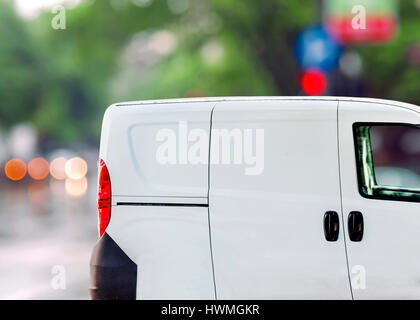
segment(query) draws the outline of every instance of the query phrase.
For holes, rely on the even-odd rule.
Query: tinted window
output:
[[[364,125],[354,125],[357,153],[356,157],[357,161],[359,180],[359,187],[362,195],[373,198],[394,200],[415,201],[420,201],[420,128],[414,126],[402,125]]]

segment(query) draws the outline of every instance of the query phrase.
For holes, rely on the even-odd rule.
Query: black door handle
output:
[[[326,240],[332,242],[332,241],[336,241],[338,240],[339,232],[339,218],[337,212],[331,211],[325,213],[324,218],[324,232]]]
[[[354,211],[349,213],[348,220],[348,226],[349,236],[351,241],[358,242],[362,241],[364,232],[364,223],[363,216],[361,212]]]

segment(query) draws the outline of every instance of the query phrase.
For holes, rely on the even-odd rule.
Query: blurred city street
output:
[[[97,239],[96,180],[96,171],[92,170],[88,177],[88,190],[82,196],[74,197],[66,193],[64,180],[57,180],[53,178],[40,182],[24,182],[9,184],[0,184],[0,262],[0,299],[88,299],[89,273],[89,262],[91,250]],[[65,267],[65,289],[54,289],[52,284],[55,273],[53,273],[55,266]]]

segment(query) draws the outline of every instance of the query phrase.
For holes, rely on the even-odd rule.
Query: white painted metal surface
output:
[[[390,105],[378,103],[340,101],[339,108],[340,161],[342,177],[341,181],[343,196],[343,212],[345,222],[350,211],[361,211],[364,218],[364,236],[362,242],[351,242],[349,238],[346,238],[349,263],[351,276],[354,280],[353,293],[355,299],[420,299],[420,203],[366,199],[359,194],[358,186],[352,125],[357,122],[420,124],[420,114],[414,111],[415,107],[407,108],[403,105]],[[366,279],[365,288],[359,283],[360,267],[364,268]]]
[[[189,129],[201,129],[209,133],[211,110],[215,103],[198,102],[200,103],[133,106],[112,106],[106,110],[103,122],[101,141],[100,158],[104,160],[107,165],[112,183],[112,196],[121,196],[166,197],[207,197],[208,177],[208,168],[207,164],[188,165],[179,161],[175,164],[161,165],[156,158],[157,150],[163,142],[157,140],[157,136],[160,130],[172,130],[177,134],[178,144],[184,136],[178,132],[180,121],[188,124]],[[178,147],[177,159],[182,152]]]
[[[211,228],[217,295],[221,299],[351,299],[344,244],[343,223],[338,242],[326,242],[323,231],[323,217],[326,211],[341,212],[337,143],[337,101],[247,101],[235,102],[217,103],[213,116],[212,128],[242,129],[261,128],[265,130],[265,168],[261,175],[245,176],[243,166],[229,165],[212,165],[210,171],[210,194],[209,198]],[[212,135],[211,142],[213,148],[214,140]]]
[[[261,97],[257,98],[213,98],[131,102],[111,106],[105,114],[102,131],[100,157],[106,161],[111,177],[113,198],[111,220],[107,232],[138,266],[138,299],[214,299],[215,295],[210,245],[212,245],[217,294],[219,299],[294,299],[352,299],[346,255],[346,242],[350,268],[363,264],[367,273],[367,289],[353,292],[355,299],[384,298],[420,298],[420,260],[416,252],[420,246],[420,204],[363,199],[358,192],[353,138],[351,124],[359,121],[420,123],[420,107],[396,102],[370,99],[321,97],[317,98],[291,97]],[[246,165],[212,165],[202,164],[162,165],[156,162],[156,132],[163,128],[178,129],[179,121],[187,121],[190,127],[210,131],[210,120],[213,107],[213,129],[265,129],[264,172],[259,175],[244,175]],[[365,237],[361,243],[351,243],[347,236],[347,214],[353,210],[363,212],[365,220]],[[326,242],[323,231],[323,214],[330,209],[340,214],[340,235],[337,242]],[[118,202],[206,204],[210,207],[154,206],[116,206]],[[341,210],[339,162],[341,166],[341,183],[344,211]],[[337,104],[340,99],[339,120],[337,124]]]
[[[211,261],[208,222],[208,208],[190,207],[113,206],[111,221],[106,231],[113,239],[138,266],[137,277],[137,299],[215,299]]]

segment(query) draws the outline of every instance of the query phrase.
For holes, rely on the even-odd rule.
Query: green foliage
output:
[[[40,82],[43,76],[43,71],[40,67],[39,57],[34,46],[33,40],[29,35],[25,26],[16,16],[10,7],[0,2],[0,100],[0,125],[5,126],[18,121],[30,120],[33,110],[37,106],[39,98],[39,92],[42,85]]]
[[[420,44],[420,10],[415,7],[415,1],[406,1],[404,0],[400,2],[400,15],[399,28],[396,38],[390,43],[379,45],[373,45],[355,48],[361,53],[364,64],[364,71],[365,81],[368,87],[368,95],[374,97],[378,97],[408,102],[416,104],[420,104],[420,68],[410,65],[407,58],[407,51],[410,46]]]
[[[28,120],[34,122],[43,138],[60,142],[80,140],[97,142],[103,113],[107,105],[119,100],[169,98],[199,95],[214,96],[245,95],[295,95],[299,93],[298,78],[299,70],[293,57],[293,45],[296,35],[303,27],[321,20],[319,1],[297,0],[189,0],[189,9],[180,13],[171,12],[166,0],[153,0],[149,6],[137,7],[129,0],[119,0],[119,8],[112,7],[110,0],[86,1],[77,7],[66,11],[66,30],[55,30],[50,26],[54,13],[46,12],[35,20],[26,21],[16,16],[9,1],[0,1],[0,126],[6,127],[18,122]],[[406,63],[407,46],[418,43],[420,39],[420,11],[414,8],[414,1],[401,1],[401,17],[399,35],[391,44],[355,47],[363,56],[368,95],[420,103],[420,70]],[[175,40],[174,48],[157,56],[153,51],[145,54],[155,59],[151,62],[133,61],[127,58],[127,49],[137,39],[145,38],[160,31],[169,32]],[[134,55],[140,55],[139,48],[134,47]]]

